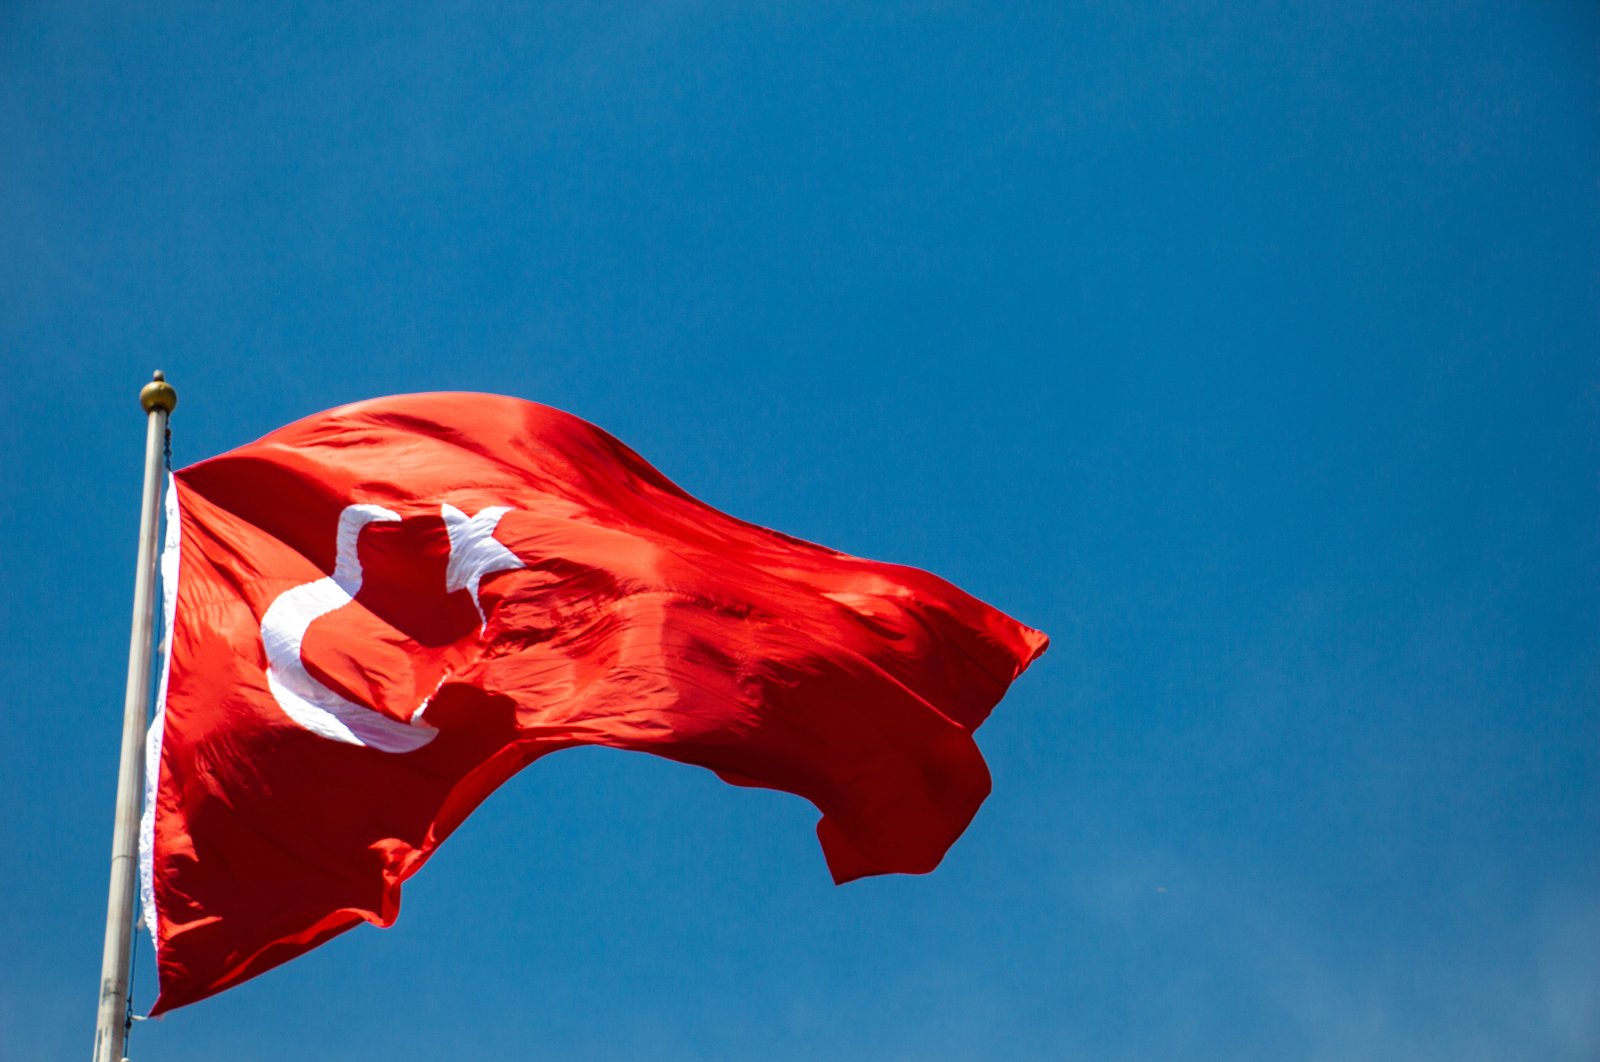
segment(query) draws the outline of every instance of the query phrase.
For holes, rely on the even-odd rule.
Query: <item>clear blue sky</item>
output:
[[[380,394],[462,388],[539,399],[606,426],[699,496],[731,513],[851,552],[931,569],[1053,636],[1054,644],[979,734],[996,790],[936,873],[831,886],[806,804],[652,758],[590,750],[555,755],[510,782],[408,886],[396,928],[361,928],[243,987],[134,1030],[135,1062],[411,1059],[1591,1059],[1600,1054],[1600,98],[1600,15],[1590,3],[815,4],[441,5],[55,4],[0,6],[0,352],[5,368],[0,687],[0,1059],[85,1058],[92,1040],[135,537],[143,379],[161,366],[180,390],[174,459],[188,464],[328,406]],[[144,943],[137,999],[154,999]]]

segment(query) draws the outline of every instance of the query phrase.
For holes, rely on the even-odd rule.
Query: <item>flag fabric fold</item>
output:
[[[797,793],[820,809],[819,837],[834,880],[933,869],[988,795],[989,775],[971,735],[1047,639],[928,572],[855,558],[729,517],[690,497],[616,439],[577,418],[537,404],[492,395],[430,394],[371,400],[317,415],[175,474],[168,505],[168,660],[150,742],[142,875],[161,982],[155,1013],[200,999],[262,972],[363,921],[388,926],[397,915],[401,883],[506,778],[546,753],[580,744],[639,750],[711,769],[728,782]]]

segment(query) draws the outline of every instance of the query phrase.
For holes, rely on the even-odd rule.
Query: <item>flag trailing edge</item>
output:
[[[156,713],[147,738],[147,800],[139,838],[144,919],[156,947],[160,992],[153,1014],[192,1002],[256,975],[363,921],[389,926],[398,912],[400,885],[504,779],[548,752],[589,743],[643,751],[710,768],[727,781],[803,795],[824,813],[817,830],[834,879],[933,869],[989,793],[989,776],[971,734],[1048,639],[925,571],[851,557],[732,518],[690,497],[612,436],[564,412],[501,396],[446,393],[369,400],[312,416],[169,478],[163,574],[166,633]]]

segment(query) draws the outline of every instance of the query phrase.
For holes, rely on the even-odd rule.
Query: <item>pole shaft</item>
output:
[[[147,431],[137,564],[110,872],[110,885],[94,1056],[95,1062],[119,1062],[124,1053],[135,892],[139,806],[143,779],[142,742],[149,717],[160,488],[168,409],[147,408]]]

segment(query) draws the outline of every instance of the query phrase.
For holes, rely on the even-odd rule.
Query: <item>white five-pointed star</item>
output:
[[[480,631],[486,624],[486,617],[478,598],[480,581],[486,575],[501,571],[526,567],[524,562],[492,536],[499,521],[511,508],[502,506],[485,508],[470,518],[459,509],[445,502],[441,508],[450,543],[450,553],[445,577],[447,593],[467,588],[480,617]]]

